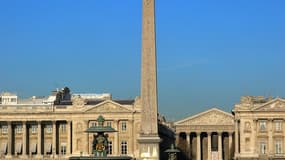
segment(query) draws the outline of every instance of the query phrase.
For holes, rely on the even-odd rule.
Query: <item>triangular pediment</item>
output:
[[[277,99],[274,99],[264,104],[253,109],[255,111],[285,111],[285,100],[280,98],[275,98]]]
[[[132,109],[124,106],[111,100],[107,100],[105,101],[100,103],[94,106],[91,106],[87,108],[84,112],[88,112],[103,113],[121,113],[132,112]]]
[[[232,114],[228,113],[216,108],[212,108],[212,109],[206,111],[195,115],[184,119],[179,121],[175,123],[176,126],[183,125],[234,125],[234,117]]]

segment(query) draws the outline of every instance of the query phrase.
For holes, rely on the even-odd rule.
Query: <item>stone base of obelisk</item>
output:
[[[140,154],[139,156],[141,157],[138,159],[143,160],[159,160],[159,156],[160,152],[159,148],[159,144],[161,141],[161,140],[158,135],[150,135],[152,136],[146,135],[141,135],[139,139],[138,138]]]

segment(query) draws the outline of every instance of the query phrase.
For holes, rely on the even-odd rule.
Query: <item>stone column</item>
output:
[[[56,153],[56,147],[57,149],[56,142],[56,121],[52,121],[52,128],[53,126],[52,132],[53,136],[52,137],[52,153],[55,157]]]
[[[40,156],[41,156],[41,149],[42,143],[41,145],[42,140],[41,142],[42,136],[42,132],[41,121],[36,122],[38,123],[37,132],[38,136],[37,134],[37,141],[38,139],[37,146],[37,155]]]
[[[235,158],[238,156],[239,152],[239,128],[237,127],[239,127],[238,123],[238,119],[236,119],[235,122]]]
[[[71,142],[72,144],[71,139],[71,122],[69,119],[67,122],[67,149],[66,154],[69,155],[71,154]]]
[[[222,132],[218,132],[218,154],[219,158],[217,159],[222,160],[223,159],[222,154]]]
[[[233,144],[232,146],[233,138],[232,136],[233,132],[229,132],[228,135],[229,133],[229,159],[232,159],[232,152],[233,154],[232,150],[233,152],[233,146],[232,148]]]
[[[131,124],[132,128],[130,129],[132,137],[136,137],[135,136],[135,128],[134,119],[130,119],[132,120],[129,120],[129,124]],[[136,140],[132,140],[131,143],[132,143],[131,146],[131,152],[134,153],[135,153],[136,150],[135,147]],[[132,138],[134,139],[136,138]]]
[[[285,131],[284,133],[285,126],[285,122],[284,124],[285,119],[283,119],[282,124],[283,138],[284,136],[283,141],[283,147],[282,145],[283,149],[283,153],[285,153]]]
[[[201,133],[200,132],[196,132],[197,136],[197,160],[201,160],[201,139],[200,135]]]
[[[27,153],[26,149],[27,143],[26,145],[27,141],[27,132],[26,127],[27,129],[26,125],[26,121],[23,121],[22,124],[23,128],[22,137],[22,143],[23,147],[22,145],[23,149],[22,147],[23,151],[22,149],[22,155],[25,156],[26,156],[26,151]]]
[[[12,122],[10,121],[7,122],[8,128],[8,145],[7,143],[8,147],[8,152],[7,154],[10,158],[12,155]]]
[[[179,131],[175,133],[175,143],[177,147],[179,143],[179,138],[180,132]]]
[[[191,155],[191,151],[190,140],[190,133],[187,134],[186,132],[186,137],[187,147],[186,145],[187,149],[188,156],[190,159]]]
[[[268,119],[268,124],[269,122],[267,131],[268,133],[268,139],[269,137],[268,146],[269,144],[268,148],[269,146],[268,153],[269,155],[274,154],[274,150],[273,139],[273,119]]]
[[[211,132],[207,132],[208,146],[208,160],[212,160],[211,155],[211,151],[212,153],[211,149],[211,145],[212,147],[211,142]]]

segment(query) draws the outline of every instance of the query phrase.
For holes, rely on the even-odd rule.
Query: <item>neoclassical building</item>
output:
[[[179,121],[175,122],[176,138],[176,145],[182,152],[181,157],[182,159],[201,160],[228,160],[232,159],[241,160],[252,160],[285,159],[285,99],[279,98],[266,98],[262,96],[242,96],[240,102],[233,107],[232,113],[225,112],[216,108],[213,108],[206,111]]]
[[[190,160],[207,160],[226,159],[224,160],[232,159],[234,155],[234,121],[234,117],[232,114],[228,113],[216,108],[211,109],[206,111],[198,114],[179,121],[175,122],[176,134],[176,144],[178,148],[182,150],[181,159]]]
[[[237,159],[281,159],[285,160],[285,99],[277,98],[274,99],[270,97],[266,98],[261,96],[257,97],[250,96],[246,96],[241,98],[241,102],[235,105],[233,111],[235,115],[235,128],[237,139],[235,142],[236,150],[236,155],[235,155]]]
[[[51,96],[45,97],[32,97],[28,99],[20,99],[15,95],[6,93],[0,96],[0,159],[7,159],[67,159],[71,156],[88,155],[92,155],[92,147],[93,135],[85,132],[89,127],[97,125],[97,117],[101,115],[105,118],[105,124],[114,128],[117,132],[108,134],[109,140],[108,151],[110,156],[114,156],[127,155],[135,158],[139,156],[138,138],[140,133],[141,124],[141,101],[139,97],[134,100],[113,100],[110,94],[70,94],[68,87],[61,90],[52,92]],[[163,118],[160,117],[159,126],[160,137],[164,144],[170,145],[167,143],[174,140],[174,134],[164,123]]]

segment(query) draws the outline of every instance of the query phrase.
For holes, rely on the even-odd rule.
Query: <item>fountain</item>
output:
[[[71,157],[68,159],[73,160],[131,160],[132,158],[133,157],[125,156],[108,156],[107,151],[108,153],[108,136],[104,133],[110,133],[115,132],[117,131],[110,126],[104,126],[104,122],[105,120],[103,116],[101,115],[97,118],[98,126],[93,126],[87,129],[85,132],[93,134],[92,152],[92,155],[90,156],[79,156]]]

